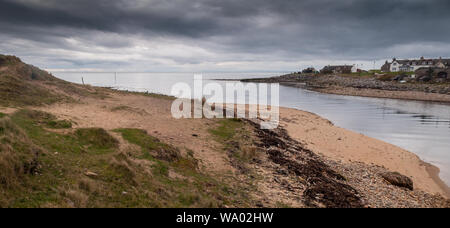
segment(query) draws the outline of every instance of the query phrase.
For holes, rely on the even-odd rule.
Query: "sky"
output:
[[[14,55],[29,63],[51,71],[122,71],[145,72],[200,72],[297,71],[310,66],[318,68],[331,64],[358,64],[359,68],[368,69],[381,66],[388,58],[450,57],[450,1],[444,0],[216,0],[0,0],[0,53]]]

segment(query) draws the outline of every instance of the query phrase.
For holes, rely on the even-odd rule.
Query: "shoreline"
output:
[[[425,162],[421,160],[426,167],[426,169],[430,176],[440,188],[444,191],[444,195],[443,196],[449,199],[450,199],[450,186],[447,185],[440,177],[440,169],[436,166],[430,163]]]
[[[415,187],[430,193],[438,193],[449,199],[450,197],[450,187],[439,177],[440,169],[434,165],[421,160],[419,156],[409,151],[383,141],[360,134],[344,128],[337,127],[328,120],[316,114],[310,112],[289,108],[280,107],[281,118],[280,123],[288,132],[291,137],[305,144],[310,149],[326,157],[331,160],[351,163],[356,162],[361,162],[367,165],[374,165],[384,167],[394,172],[399,172],[413,179]],[[333,142],[339,142],[334,144],[330,146]]]
[[[239,80],[242,82],[269,83],[280,83],[280,85],[298,88],[304,88],[313,91],[330,94],[354,96],[382,98],[434,102],[446,104],[450,104],[450,83],[402,83],[391,81],[384,81],[380,80],[375,77],[357,76],[322,75],[311,75],[290,74],[269,78],[245,79]]]
[[[308,85],[308,82],[293,82],[282,78],[285,76],[275,77],[276,78],[247,79],[239,80],[243,82],[272,83],[280,83],[280,85],[298,88],[301,88],[316,92],[330,94],[347,96],[364,97],[388,99],[406,100],[410,101],[431,102],[446,105],[450,105],[450,95],[435,93],[429,93],[418,91],[394,91],[378,89],[345,87],[339,86],[314,86]],[[408,152],[419,158],[421,164],[426,167],[426,171],[435,184],[439,186],[441,192],[446,198],[450,198],[450,186],[441,179],[440,175],[440,169],[434,165],[421,160],[419,156],[412,152],[408,151]],[[321,117],[314,113],[310,113],[314,115]],[[302,109],[297,111],[303,111]],[[351,131],[346,129],[344,130]]]
[[[358,88],[346,87],[340,87],[336,86],[323,88],[319,87],[314,87],[308,86],[303,83],[280,83],[280,85],[297,88],[303,88],[311,91],[329,94],[348,96],[365,97],[373,98],[392,99],[411,101],[427,102],[431,102],[439,104],[450,105],[450,96],[441,94],[428,93],[416,91],[393,91],[377,89]]]
[[[347,162],[351,164],[361,162],[368,166],[375,165],[394,172],[398,172],[413,179],[415,188],[422,190],[431,194],[440,194],[445,198],[450,199],[450,187],[441,179],[439,167],[424,161],[415,153],[381,140],[374,138],[352,131],[348,129],[336,126],[329,120],[311,112],[287,107],[280,107],[280,127],[285,130],[291,138],[302,143],[307,148],[314,152],[323,156],[328,160],[335,162]],[[330,147],[332,137],[336,138],[346,145],[342,146],[334,145]],[[320,131],[320,134],[314,135],[313,131]],[[246,105],[247,110],[250,105]],[[353,150],[356,146],[357,150]],[[360,157],[361,153],[364,156]],[[381,156],[381,158],[376,157]]]

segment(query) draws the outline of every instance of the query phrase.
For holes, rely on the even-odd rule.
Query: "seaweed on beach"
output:
[[[332,169],[331,167],[327,165],[315,154],[311,151],[305,148],[298,142],[289,137],[286,131],[280,127],[274,130],[263,130],[259,128],[259,125],[251,121],[247,121],[253,125],[256,133],[260,141],[259,147],[266,148],[269,160],[278,165],[286,169],[291,173],[302,178],[306,181],[306,189],[303,193],[305,206],[314,207],[341,208],[358,208],[365,207],[356,189],[345,183],[346,178]]]

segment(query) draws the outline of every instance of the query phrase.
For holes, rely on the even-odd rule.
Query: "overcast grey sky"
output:
[[[450,57],[450,1],[444,0],[230,0],[0,0],[0,53],[17,55],[28,62],[46,69],[84,70],[165,71],[292,71],[312,65],[318,67],[329,64],[352,63],[364,64],[362,68],[372,68],[375,60],[379,66],[384,60],[394,57],[403,58],[426,56],[431,57]]]

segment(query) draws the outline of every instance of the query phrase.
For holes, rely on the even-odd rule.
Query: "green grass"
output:
[[[46,123],[49,128],[56,129],[68,129],[72,128],[72,122],[65,120],[52,120]]]
[[[219,125],[214,128],[209,130],[210,134],[215,138],[215,140],[223,145],[223,151],[231,153],[231,158],[235,161],[239,163],[242,167],[246,166],[251,160],[259,156],[259,149],[253,146],[252,142],[250,138],[250,132],[246,127],[246,123],[239,119],[226,119],[219,121]]]
[[[145,92],[147,93],[143,93],[143,95],[155,98],[162,99],[170,100],[174,100],[177,98],[175,97],[161,94],[153,93]]]
[[[237,129],[241,128],[244,126],[243,122],[239,119],[224,119],[219,122],[219,126],[217,128],[211,129],[208,131],[213,135],[217,138],[217,139],[221,141],[225,141],[230,140],[236,135]]]
[[[112,152],[117,148],[118,144],[117,140],[110,135],[103,129],[94,128],[92,129],[78,129],[73,133],[64,134],[52,132],[46,130],[46,122],[51,115],[42,112],[29,110],[20,110],[12,116],[12,120],[27,133],[28,136],[35,140],[35,143],[40,146],[47,149],[50,153],[77,154],[102,154]]]
[[[115,90],[113,91],[117,93],[128,94],[140,95],[144,96],[151,97],[159,99],[169,100],[171,101],[176,99],[176,97],[172,96],[165,95],[156,93],[145,92],[141,92],[125,91],[121,91]]]
[[[107,151],[111,149],[117,148],[119,142],[109,134],[106,130],[99,128],[87,128],[85,129],[78,129],[75,131],[75,135],[80,143],[84,146],[87,146],[88,148],[92,148],[96,150]]]
[[[75,94],[81,96],[87,96],[99,98],[106,98],[106,93],[104,89],[87,86],[82,86],[71,83],[55,78],[50,74],[33,66],[21,62],[20,59],[10,56],[4,56],[0,55],[0,65],[3,69],[0,73],[0,100],[0,105],[10,107],[38,106],[52,104],[58,102],[75,102],[71,95]]]
[[[14,76],[8,75],[0,75],[0,97],[3,99],[0,99],[0,105],[5,106],[18,106],[37,105],[50,104],[54,103],[63,99],[64,98],[60,95],[55,94],[44,88],[36,86],[29,82]]]
[[[63,133],[51,131],[47,128],[45,122],[51,115],[46,113],[29,110],[21,110],[6,118],[0,119],[0,196],[0,207],[149,207],[220,207],[224,205],[246,207],[251,199],[246,192],[234,184],[230,185],[199,171],[194,151],[188,151],[186,156],[180,156],[179,150],[138,129],[120,129],[115,131],[122,134],[124,139],[138,146],[140,150],[129,149],[123,152],[118,146],[118,142],[106,130],[97,128],[80,129]],[[178,159],[160,159],[159,151],[175,151]],[[89,177],[84,174],[88,171],[98,175]],[[170,173],[176,173],[178,177],[174,179]]]
[[[224,204],[229,204],[238,203],[244,206],[249,199],[248,195],[241,191],[231,188],[226,184],[198,171],[198,162],[194,157],[194,151],[188,149],[186,157],[179,155],[179,151],[171,146],[162,142],[156,138],[149,135],[144,130],[134,129],[117,129],[115,132],[121,133],[123,138],[129,142],[138,146],[141,148],[141,153],[137,156],[152,162],[151,168],[155,179],[164,184],[167,188],[177,192],[177,198],[171,199],[174,207],[191,207],[195,205],[202,205],[205,207],[217,207]],[[177,155],[177,160],[161,160],[152,152],[156,150],[176,151]],[[169,171],[175,172],[187,178],[185,180],[174,180],[169,177]]]
[[[170,161],[174,161],[179,160],[180,156],[179,150],[162,142],[158,139],[149,135],[145,131],[137,129],[116,129],[115,132],[121,133],[123,138],[133,144],[140,146],[142,149],[142,158],[152,160],[155,158],[162,160]]]
[[[24,117],[28,118],[34,121],[35,124],[38,124],[43,126],[44,127],[52,129],[67,129],[72,128],[72,122],[67,120],[59,120],[54,116],[48,113],[43,112],[35,110],[34,110],[25,109],[20,111],[20,115]]]
[[[285,209],[294,208],[290,205],[282,202],[277,202],[276,204],[276,208],[280,208]]]
[[[168,176],[169,164],[173,166],[182,167],[190,167],[193,171],[196,167],[192,164],[188,164],[189,160],[182,158],[178,149],[171,146],[162,142],[156,138],[148,135],[146,131],[138,129],[116,129],[115,132],[121,133],[123,138],[129,142],[138,146],[141,148],[141,153],[137,158],[145,159],[151,161],[155,163],[152,168],[154,173],[160,176]],[[162,151],[165,155],[161,155]]]
[[[84,173],[86,169],[99,172],[112,166],[109,162],[106,168],[102,165],[106,164],[103,160],[108,158],[117,148],[111,148],[111,139],[105,135],[104,130],[80,129],[78,134],[72,133],[66,134],[51,132],[46,130],[38,117],[45,118],[48,114],[26,110],[21,110],[11,117],[13,123],[21,129],[35,146],[42,149],[46,152],[41,153],[39,157],[39,162],[43,168],[39,175],[29,176],[21,184],[24,191],[16,192],[12,192],[11,201],[6,205],[9,207],[54,207],[52,206],[65,207],[70,206],[65,203],[67,200],[67,191],[76,191],[70,188],[76,189],[75,185],[84,178]],[[75,201],[74,206],[88,206],[84,204],[77,205]],[[93,136],[100,136],[100,139],[92,139]],[[106,184],[113,186],[118,183],[113,183]],[[108,201],[105,201],[103,205],[108,205]],[[122,170],[115,170],[117,174]]]
[[[41,148],[13,121],[8,119],[2,119],[0,122],[0,180],[0,192],[2,196],[0,200],[0,207],[38,207],[40,202],[54,202],[54,196],[50,191],[56,187],[49,181],[44,180],[55,171],[50,168],[48,173],[41,173],[36,162],[46,161],[47,157],[42,152]],[[39,182],[35,181],[40,174]],[[56,180],[53,176],[51,179]],[[38,175],[34,174],[38,171]]]
[[[0,112],[0,118],[3,118],[7,116],[6,114]]]

